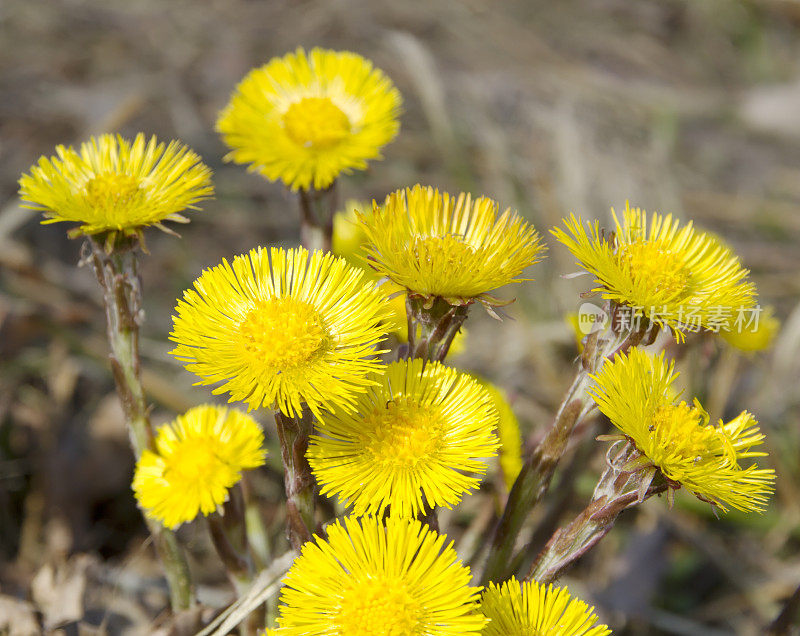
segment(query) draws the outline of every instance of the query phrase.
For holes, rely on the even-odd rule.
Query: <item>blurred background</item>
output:
[[[217,195],[181,229],[181,239],[150,231],[143,269],[146,317],[142,342],[144,376],[156,424],[212,397],[167,354],[174,301],[205,268],[259,244],[296,244],[299,240],[296,202],[280,187],[221,160],[226,151],[213,129],[217,113],[246,71],[298,46],[349,49],[370,58],[392,78],[405,98],[401,133],[369,171],[339,180],[340,200],[376,198],[415,182],[488,195],[533,221],[550,245],[549,258],[530,272],[536,280],[499,293],[517,299],[501,324],[474,308],[467,323],[466,347],[453,362],[493,381],[507,392],[529,444],[535,443],[571,381],[577,342],[564,315],[576,311],[589,279],[560,279],[577,267],[546,231],[571,212],[608,223],[611,209],[630,204],[673,214],[719,234],[741,257],[759,288],[761,305],[773,305],[782,324],[772,350],[745,355],[716,340],[699,340],[680,362],[685,385],[717,419],[752,410],[768,434],[769,464],[778,470],[778,491],[764,516],[729,515],[720,518],[682,491],[672,512],[660,498],[622,516],[616,530],[563,579],[620,634],[762,634],[800,583],[800,304],[800,4],[794,0],[503,0],[372,2],[364,0],[303,1],[183,0],[1,0],[0,5],[0,633],[24,634],[60,627],[68,633],[149,633],[163,618],[166,592],[129,487],[133,461],[107,363],[100,293],[89,269],[79,267],[81,243],[65,239],[65,224],[41,226],[37,214],[19,207],[16,181],[41,155],[101,132],[146,133],[185,141],[214,169]],[[569,519],[586,504],[603,461],[604,444],[593,442],[565,457],[564,469],[580,472],[573,488],[559,490],[548,508],[533,515]],[[191,552],[202,601],[218,609],[233,596],[207,544],[201,524],[180,531]],[[468,553],[469,533],[496,514],[503,492],[495,474],[481,493],[469,498],[442,521]],[[260,413],[273,453],[259,481],[278,552],[282,551],[281,471],[272,422]],[[532,535],[527,550],[531,559],[544,538]]]

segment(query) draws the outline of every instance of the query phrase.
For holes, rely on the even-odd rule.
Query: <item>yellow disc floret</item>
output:
[[[398,398],[387,403],[385,407],[364,414],[365,425],[362,430],[364,450],[371,455],[376,463],[391,469],[414,468],[420,463],[429,461],[442,444],[444,433],[441,419],[433,409],[418,403],[416,399]]]
[[[243,350],[253,363],[273,368],[278,372],[285,369],[292,369],[308,364],[323,354],[331,343],[331,339],[327,334],[319,312],[307,303],[284,297],[260,302],[248,312],[239,327]]]
[[[419,601],[413,597],[402,577],[384,576],[356,581],[343,591],[340,611],[334,621],[339,634],[350,634],[364,636],[417,636],[423,624],[424,613]]]
[[[684,294],[687,290],[691,279],[690,274],[681,255],[676,253],[662,240],[653,241],[649,240],[642,240],[637,242],[625,245],[620,250],[620,258],[630,271],[631,276],[636,280],[637,285],[650,288],[655,292],[662,293],[666,296]]]
[[[305,97],[299,101],[291,104],[283,116],[283,123],[288,136],[301,146],[317,149],[329,148],[336,144],[349,134],[351,130],[350,122],[346,114],[333,103],[329,98],[311,97]]]

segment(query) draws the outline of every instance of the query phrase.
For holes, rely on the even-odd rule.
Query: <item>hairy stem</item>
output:
[[[445,359],[453,340],[468,316],[468,305],[451,305],[444,299],[437,297],[431,300],[409,295],[406,300],[406,306],[408,321],[408,357],[441,362]]]
[[[142,299],[136,245],[133,240],[107,253],[102,241],[90,238],[88,242],[91,252],[89,258],[98,281],[102,289],[110,351],[109,358],[117,392],[121,401],[133,451],[137,461],[144,450],[153,447],[153,433],[140,373],[139,342],[139,327],[143,314],[141,307]],[[172,609],[176,611],[189,608],[194,603],[194,593],[186,557],[174,533],[145,517],[168,581]]]
[[[278,411],[274,413],[280,442],[284,470],[285,486],[287,498],[287,532],[290,543],[295,550],[299,550],[303,543],[311,539],[312,533],[316,530],[314,501],[315,493],[315,484],[311,468],[305,456],[313,426],[310,412],[306,410],[298,417],[289,417]]]
[[[619,514],[627,508],[639,504],[655,494],[665,491],[668,486],[666,482],[653,485],[654,470],[643,469],[633,472],[625,472],[621,468],[639,456],[638,452],[629,442],[608,465],[597,484],[590,504],[571,522],[554,533],[529,571],[527,578],[545,584],[553,582],[570,566],[599,542],[612,528]]]

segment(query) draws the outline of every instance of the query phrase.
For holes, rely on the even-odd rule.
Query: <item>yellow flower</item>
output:
[[[734,318],[737,311],[755,307],[755,286],[746,279],[749,272],[741,266],[739,259],[713,235],[695,230],[691,222],[681,228],[678,220],[669,215],[652,214],[648,223],[647,213],[638,208],[633,209],[627,206],[621,223],[614,213],[615,229],[613,235],[600,231],[599,222],[589,225],[573,215],[565,223],[567,231],[556,227],[551,233],[578,258],[578,264],[594,275],[597,286],[592,290],[619,304],[633,307],[637,315],[644,315],[655,323],[672,329],[677,340],[684,340],[682,330],[698,331],[701,327],[717,331]]]
[[[141,133],[131,142],[119,136],[104,134],[81,145],[80,152],[60,145],[56,147],[57,156],[42,158],[20,180],[20,195],[28,208],[43,211],[47,219],[42,223],[71,222],[80,223],[80,227],[70,231],[70,235],[91,235],[103,232],[119,233],[125,236],[140,235],[142,227],[154,225],[164,230],[163,221],[189,222],[178,213],[186,209],[197,210],[196,203],[212,196],[211,171],[201,162],[200,157],[185,146],[174,140],[165,146],[153,137],[147,142]]]
[[[524,280],[515,278],[524,268],[541,260],[544,249],[535,230],[509,209],[499,216],[497,203],[485,197],[475,199],[463,193],[455,197],[432,188],[418,185],[389,194],[382,209],[375,203],[372,214],[358,215],[369,241],[367,248],[368,258],[376,271],[417,296],[443,297],[453,304],[464,304],[476,298],[492,301],[486,293],[503,285]]]
[[[780,327],[780,322],[774,315],[774,309],[768,306],[764,308],[763,312],[753,324],[738,323],[731,324],[730,328],[721,330],[720,335],[728,344],[744,352],[749,353],[767,350],[771,347]]]
[[[623,353],[604,365],[600,372],[592,376],[596,384],[590,391],[600,409],[643,455],[643,463],[655,466],[669,481],[672,488],[683,485],[700,498],[726,510],[728,505],[742,511],[763,511],[772,489],[775,476],[773,469],[760,469],[754,464],[742,469],[739,462],[744,459],[768,455],[751,449],[761,444],[764,438],[753,416],[745,410],[728,424],[709,425],[709,417],[696,399],[691,406],[684,401],[677,402],[679,395],[672,386],[678,374],[674,372],[674,363],[666,363],[663,352],[659,357],[653,357],[634,347],[626,357]]]
[[[343,211],[337,212],[334,216],[333,224],[332,247],[333,253],[346,259],[350,264],[364,269],[368,278],[379,282],[379,290],[385,295],[389,308],[389,317],[386,322],[387,332],[394,334],[398,341],[403,343],[408,341],[408,328],[405,289],[380,276],[371,268],[367,267],[363,254],[367,239],[363,226],[359,224],[357,216],[370,206],[363,202],[348,200]],[[463,326],[453,340],[449,352],[451,356],[464,352],[467,330]]]
[[[227,500],[228,490],[240,480],[242,471],[260,466],[264,463],[266,452],[262,447],[264,439],[262,430],[253,418],[237,410],[211,405],[202,405],[191,409],[159,429],[155,441],[155,451],[145,450],[137,463],[133,483],[136,498],[148,516],[171,528],[192,520],[199,514],[208,515]]]
[[[487,620],[476,611],[479,588],[469,586],[470,570],[462,565],[451,543],[445,546],[446,538],[413,519],[388,518],[384,525],[374,517],[350,518],[327,527],[328,538],[306,543],[284,580],[281,592],[278,623],[284,636],[415,636],[425,634],[441,636],[477,636]]]
[[[355,515],[382,513],[388,505],[392,515],[411,516],[421,512],[427,506],[444,506],[449,508],[460,500],[463,494],[478,486],[486,468],[485,459],[496,454],[497,442],[494,431],[498,418],[491,395],[472,378],[440,364],[416,360],[393,362],[383,376],[381,384],[360,397],[354,414],[337,410],[321,418],[318,428],[320,435],[314,435],[306,455],[324,494],[337,494],[353,505]]]
[[[333,253],[346,259],[350,264],[363,268],[365,264],[362,249],[367,240],[363,227],[358,223],[358,214],[372,208],[371,204],[351,199],[346,201],[343,210],[336,212],[333,219],[332,249]],[[371,275],[375,276],[374,272],[367,270]]]
[[[479,380],[492,397],[499,416],[498,423],[498,433],[500,445],[499,454],[499,461],[504,483],[509,491],[512,487],[523,465],[522,456],[522,438],[518,421],[509,403],[504,391],[487,381]]]
[[[303,247],[290,250],[271,248],[269,260],[266,249],[258,248],[205,271],[178,303],[171,339],[179,345],[171,352],[202,380],[197,384],[208,385],[223,382],[213,393],[230,392],[230,400],[244,400],[252,410],[261,406],[278,408],[289,417],[302,412],[304,402],[315,415],[335,405],[345,410],[352,409],[356,395],[376,382],[368,377],[382,367],[375,348],[384,333],[380,322],[386,318],[383,297],[357,268],[349,266],[343,259],[319,252],[310,255]]]
[[[534,581],[519,582],[513,577],[501,585],[490,583],[483,593],[481,610],[485,616],[491,620],[481,632],[482,636],[604,636],[612,632],[606,625],[597,625],[598,619],[593,607],[578,599],[572,598],[567,588],[550,585],[546,587]]]
[[[356,54],[315,48],[308,55],[301,47],[294,52],[271,60],[265,65],[252,71],[244,78],[219,116],[217,130],[232,150],[225,158],[240,164],[250,164],[250,169],[271,180],[281,179],[292,190],[328,187],[340,174],[365,169],[368,160],[381,158],[380,149],[395,137],[398,131],[401,97],[389,78],[369,61]]]

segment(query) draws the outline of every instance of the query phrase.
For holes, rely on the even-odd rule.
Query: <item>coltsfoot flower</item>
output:
[[[615,230],[612,234],[603,234],[596,220],[592,226],[573,216],[565,220],[566,230],[555,228],[551,233],[578,258],[578,264],[595,276],[596,287],[592,290],[621,305],[627,305],[656,324],[672,329],[677,340],[683,340],[683,330],[696,331],[702,328],[718,331],[735,318],[737,313],[755,307],[755,286],[747,280],[749,272],[743,268],[737,256],[713,235],[695,230],[691,222],[681,227],[679,221],[670,215],[652,214],[649,219],[645,211],[626,205],[622,222],[614,212]]]
[[[494,401],[495,406],[498,412],[498,424],[497,428],[499,441],[499,462],[503,479],[507,489],[511,489],[523,465],[522,454],[522,438],[518,420],[510,404],[504,391],[488,381],[479,380],[489,393]]]
[[[465,304],[476,299],[497,305],[487,293],[504,285],[525,280],[516,278],[526,267],[541,260],[545,248],[540,242],[538,233],[509,208],[499,216],[497,203],[485,197],[474,199],[464,192],[455,197],[432,188],[417,185],[391,193],[382,207],[375,204],[372,213],[358,216],[369,241],[366,251],[371,264],[376,271],[417,296],[445,298],[451,304]]]
[[[229,489],[239,481],[243,470],[255,468],[264,464],[266,452],[263,447],[264,435],[258,423],[251,417],[237,410],[213,405],[203,405],[193,408],[158,430],[155,441],[155,452],[145,449],[137,463],[132,484],[136,497],[146,514],[169,528],[175,528],[181,524],[192,520],[200,514],[207,515],[213,512],[227,500]]]
[[[604,636],[612,632],[605,624],[597,624],[599,620],[592,607],[578,599],[572,598],[567,588],[542,585],[534,581],[519,582],[514,577],[500,585],[490,583],[483,593],[481,611],[490,621],[481,632],[483,636]]]
[[[467,636],[480,634],[486,620],[477,610],[479,588],[470,587],[470,570],[462,565],[451,543],[445,546],[446,537],[431,530],[416,520],[390,517],[383,523],[374,517],[350,518],[327,527],[328,538],[306,543],[284,580],[281,592],[278,623],[283,636],[411,636],[426,634],[441,636]]]
[[[451,507],[460,501],[463,494],[478,486],[481,477],[486,471],[486,459],[496,454],[498,444],[495,434],[498,418],[492,395],[472,378],[438,363],[425,363],[420,359],[391,363],[378,385],[360,397],[354,414],[335,410],[321,418],[318,428],[320,435],[312,436],[307,456],[323,494],[337,494],[353,506],[355,515],[375,513],[380,515],[388,505],[392,515],[411,516],[423,511],[426,505]]]
[[[752,353],[766,350],[771,347],[780,328],[780,321],[775,317],[773,308],[767,305],[758,319],[757,324],[746,324],[734,322],[729,328],[720,330],[720,337],[730,345],[746,353]]]
[[[240,83],[218,119],[217,130],[232,150],[225,158],[240,164],[250,164],[249,170],[258,172],[270,180],[282,180],[291,190],[329,187],[339,174],[366,169],[368,160],[381,158],[381,148],[395,137],[399,129],[401,96],[389,78],[369,61],[354,53],[315,48],[308,55],[301,47],[294,52],[271,60],[265,65],[250,72]]]
[[[671,491],[683,485],[700,498],[726,511],[728,506],[747,512],[763,510],[772,491],[775,475],[773,469],[759,469],[755,463],[743,469],[740,460],[768,455],[751,449],[761,444],[764,438],[753,415],[745,411],[726,424],[710,425],[709,416],[696,399],[692,405],[678,400],[679,394],[672,386],[678,374],[674,372],[674,363],[666,363],[663,353],[655,358],[635,346],[628,355],[620,354],[613,361],[607,362],[593,378],[595,385],[590,391],[599,408],[623,434],[624,438],[631,441],[642,455],[639,468],[655,467],[668,480]]]
[[[199,156],[175,140],[166,145],[151,137],[148,142],[141,133],[131,142],[119,136],[104,134],[81,145],[80,151],[60,145],[56,147],[57,156],[43,157],[20,180],[20,195],[26,207],[44,212],[46,219],[43,223],[69,222],[80,223],[79,227],[69,231],[71,236],[96,234],[108,232],[124,236],[141,236],[141,229],[152,224],[164,230],[163,221],[188,222],[179,212],[197,209],[197,203],[212,196],[211,171],[201,161]]]
[[[231,401],[242,400],[252,409],[260,407],[277,408],[290,417],[301,414],[304,402],[315,415],[334,406],[346,411],[353,408],[358,394],[377,382],[370,376],[384,365],[374,355],[384,332],[381,322],[387,318],[384,298],[365,277],[362,271],[331,255],[298,248],[290,250],[271,248],[269,260],[266,249],[258,248],[205,271],[178,303],[170,337],[178,345],[171,353],[201,378],[200,385],[224,383],[213,390],[215,394],[229,392]]]

